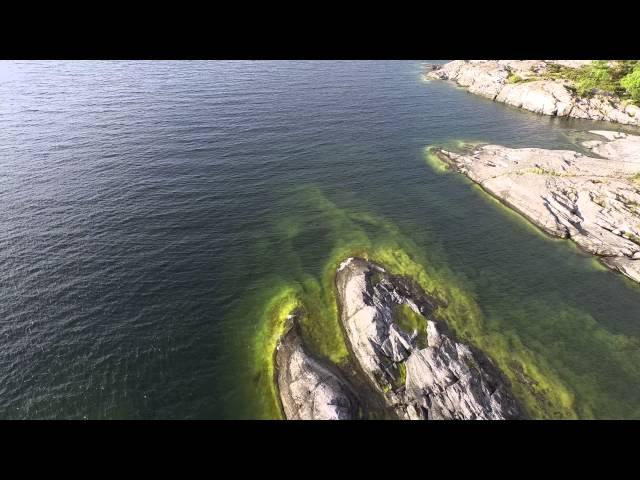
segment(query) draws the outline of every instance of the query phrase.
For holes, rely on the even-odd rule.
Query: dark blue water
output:
[[[340,208],[367,212],[394,223],[424,251],[438,251],[437,258],[459,277],[496,331],[511,331],[548,363],[574,397],[576,416],[639,417],[640,289],[618,275],[595,267],[593,261],[565,242],[550,241],[455,175],[440,175],[425,164],[423,148],[430,144],[460,139],[524,146],[571,148],[572,131],[603,125],[543,117],[490,102],[443,82],[422,83],[419,62],[258,62],[0,62],[0,418],[251,418],[259,415],[249,358],[258,318],[239,318],[240,307],[268,287],[274,273],[284,277],[293,270],[317,274],[336,238],[315,207],[290,193],[304,188]],[[284,236],[282,224],[297,231]]]

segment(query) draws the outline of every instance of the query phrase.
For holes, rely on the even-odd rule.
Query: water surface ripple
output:
[[[340,207],[369,212],[393,222],[425,251],[433,250],[463,280],[489,321],[522,335],[524,342],[561,342],[569,354],[554,364],[579,399],[592,402],[594,417],[640,416],[640,386],[628,381],[638,377],[637,365],[605,358],[594,368],[594,357],[619,347],[596,348],[583,331],[571,331],[573,316],[586,317],[599,336],[625,338],[624,348],[637,358],[640,329],[640,289],[619,276],[594,267],[592,260],[564,242],[553,242],[502,209],[455,175],[439,175],[424,164],[423,147],[459,138],[511,145],[572,148],[567,133],[602,125],[539,116],[487,101],[442,82],[421,83],[419,62],[112,62],[0,62],[0,414],[0,418],[252,418],[252,379],[245,360],[257,327],[257,318],[237,318],[238,307],[267,285],[273,273],[283,276],[295,265],[316,276],[331,244],[313,206],[288,202],[293,188],[313,188]],[[287,245],[277,224],[301,216],[307,218],[292,244],[297,255],[283,255]]]

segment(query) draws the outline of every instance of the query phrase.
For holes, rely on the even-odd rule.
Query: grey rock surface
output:
[[[511,419],[523,417],[522,409],[511,393],[509,383],[482,353],[456,341],[443,324],[433,318],[434,310],[443,306],[427,295],[411,280],[389,274],[380,266],[360,258],[348,258],[338,269],[336,280],[342,322],[353,353],[362,370],[369,380],[384,396],[387,403],[400,419]],[[404,332],[397,323],[396,307],[404,304],[425,319],[426,331]],[[426,336],[427,347],[419,345],[419,335]]]

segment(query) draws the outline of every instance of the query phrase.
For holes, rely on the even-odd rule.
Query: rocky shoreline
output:
[[[429,65],[425,67],[424,79],[450,80],[465,88],[470,92],[500,102],[537,113],[547,115],[614,122],[626,125],[640,126],[640,107],[623,102],[617,97],[600,93],[590,98],[581,97],[576,94],[570,81],[555,79],[537,79],[553,64],[574,68],[581,66],[590,61],[494,60],[457,60],[441,65]],[[510,78],[517,78],[518,82],[510,82]]]
[[[582,146],[589,150],[594,156],[587,156],[575,151],[532,148],[515,149],[497,145],[481,145],[466,153],[457,153],[437,148],[432,152],[443,162],[480,185],[483,189],[523,215],[550,235],[570,239],[585,251],[597,256],[604,265],[620,272],[636,282],[640,282],[640,136],[610,131],[590,131],[597,139],[582,142]]]
[[[527,419],[522,403],[514,396],[510,381],[483,352],[458,340],[439,315],[448,305],[426,293],[413,279],[388,272],[383,266],[363,258],[349,257],[335,271],[335,290],[340,324],[350,359],[347,365],[337,365],[313,355],[307,348],[297,321],[305,314],[303,305],[289,315],[287,328],[275,348],[276,382],[284,417],[291,420],[343,420],[377,418],[412,420]],[[534,148],[510,148],[498,145],[467,145],[457,152],[435,147],[428,151],[432,165],[460,172],[481,186],[484,190],[552,236],[573,240],[581,249],[596,256],[606,266],[640,283],[640,136],[614,131],[590,130],[581,145],[587,154],[575,151]],[[430,66],[424,77],[451,80],[477,94],[541,114],[617,122],[626,125],[640,125],[640,108],[599,93],[587,99],[577,96],[569,81],[536,79],[552,62],[573,68],[580,65],[570,61],[454,61],[441,66]],[[527,81],[510,81],[514,75]]]
[[[509,382],[482,352],[457,341],[454,336],[437,317],[436,309],[447,307],[428,295],[411,279],[391,274],[378,264],[359,258],[347,258],[336,271],[336,286],[342,326],[357,370],[349,380],[333,366],[315,359],[305,350],[303,342],[294,324],[281,339],[277,347],[277,383],[286,419],[326,419],[389,418],[423,420],[444,419],[516,419],[525,417],[522,407],[512,394]],[[370,401],[373,394],[380,402]],[[290,318],[295,323],[295,314]]]

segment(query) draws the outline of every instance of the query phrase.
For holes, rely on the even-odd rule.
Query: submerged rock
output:
[[[599,157],[586,156],[574,151],[531,148],[514,149],[496,145],[481,146],[466,154],[459,154],[440,149],[435,152],[440,159],[475,181],[505,204],[518,211],[549,234],[563,238],[569,238],[589,253],[599,256],[604,264],[640,283],[640,136],[610,131],[590,131],[601,139],[582,142],[583,146]]]
[[[341,264],[335,277],[342,322],[353,353],[360,367],[369,380],[384,396],[386,401],[400,419],[511,419],[524,417],[521,408],[511,392],[508,382],[482,353],[454,340],[444,325],[432,317],[438,303],[424,293],[418,285],[406,278],[392,275],[376,264],[359,258],[351,258]],[[419,327],[410,332],[404,330],[398,323],[398,308],[402,305],[408,306],[423,322],[424,331]]]
[[[281,339],[276,349],[277,382],[285,417],[290,420],[346,420],[358,418],[359,402],[344,378],[330,366],[313,357],[305,347],[298,328],[296,316],[294,315],[289,329]]]
[[[609,95],[597,94],[590,98],[577,96],[569,80],[538,79],[537,75],[544,72],[551,63],[576,68],[590,61],[494,60],[457,60],[445,64],[436,69],[430,66],[425,72],[424,79],[437,79],[454,81],[459,85],[467,88],[469,92],[534,112],[549,115],[615,122],[628,125],[640,125],[640,107],[622,102],[617,98]],[[509,82],[510,77],[520,78],[518,82]]]

